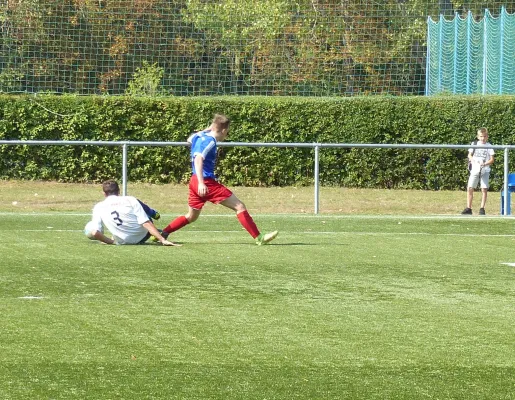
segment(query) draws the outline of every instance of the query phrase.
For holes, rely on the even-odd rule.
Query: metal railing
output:
[[[320,187],[319,176],[319,170],[320,150],[324,148],[367,148],[422,149],[460,149],[479,148],[483,146],[440,144],[374,144],[352,143],[286,143],[232,142],[220,142],[217,146],[224,147],[279,147],[310,148],[314,149],[314,213],[319,214]],[[72,141],[60,140],[54,141],[50,140],[46,141],[36,140],[0,140],[0,145],[31,145],[38,146],[57,145],[82,146],[86,145],[91,146],[104,146],[121,147],[122,151],[122,185],[123,195],[127,195],[127,162],[128,148],[132,146],[137,147],[146,147],[189,146],[188,142],[118,141]],[[511,145],[492,145],[488,147],[497,150],[503,150],[504,156],[504,168],[503,189],[505,194],[508,194],[509,154],[509,150],[514,150],[515,146]],[[507,215],[509,196],[505,195],[503,201],[503,215]]]

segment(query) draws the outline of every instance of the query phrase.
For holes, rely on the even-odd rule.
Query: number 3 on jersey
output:
[[[119,213],[116,211],[114,211],[110,213],[113,217],[113,219],[117,225],[118,226],[122,225],[123,223],[123,222],[119,217]]]

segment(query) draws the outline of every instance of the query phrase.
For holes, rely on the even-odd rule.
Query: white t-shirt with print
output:
[[[468,150],[470,154],[474,151],[472,163],[472,173],[479,171],[481,167],[480,162],[488,162],[494,155],[494,149],[487,147],[492,146],[490,143],[481,144],[479,141],[476,146],[481,146],[476,148],[471,148]],[[490,165],[482,167],[484,172],[490,172]],[[470,145],[474,145],[473,141]]]
[[[92,220],[99,231],[102,226],[102,222],[111,233],[116,244],[137,244],[147,235],[148,231],[141,225],[149,220],[149,218],[136,198],[132,196],[120,196],[112,195],[105,198],[103,201],[96,204],[93,209],[93,216]]]

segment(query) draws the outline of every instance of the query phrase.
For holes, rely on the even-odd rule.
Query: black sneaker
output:
[[[479,211],[479,215],[486,215],[485,210],[484,208],[480,208]]]
[[[472,209],[470,208],[466,208],[460,213],[463,215],[472,215]],[[484,210],[483,211],[484,213]]]

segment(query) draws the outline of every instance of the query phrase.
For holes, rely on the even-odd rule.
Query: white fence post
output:
[[[129,144],[125,143],[122,146],[122,192],[124,196],[127,195],[128,178],[127,177],[127,163],[128,156],[127,158],[128,149],[128,145]]]
[[[508,177],[509,173],[508,156],[508,148],[504,148],[504,175],[503,188],[504,192],[503,205],[503,211],[502,215],[509,215],[507,214],[508,208]]]
[[[319,152],[320,146],[315,144],[314,149],[315,150],[314,155],[314,187],[315,185],[314,192],[314,214],[318,214],[319,212]]]

